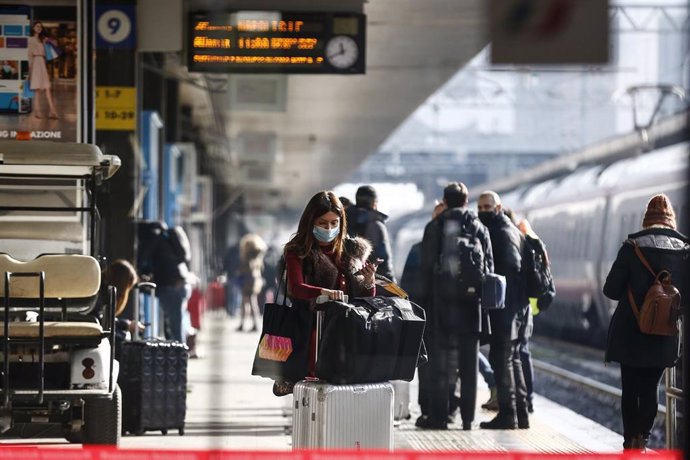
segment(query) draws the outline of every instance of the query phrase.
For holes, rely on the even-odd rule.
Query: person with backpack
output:
[[[623,425],[624,448],[645,451],[657,412],[659,384],[665,368],[676,366],[680,356],[677,316],[680,312],[680,299],[686,299],[688,282],[687,263],[690,252],[689,239],[677,231],[675,214],[669,199],[665,194],[658,194],[649,199],[642,223],[642,230],[629,235],[623,243],[609,272],[603,288],[604,295],[618,302],[610,322],[604,361],[620,363],[622,393],[621,410]],[[656,313],[670,312],[671,316],[658,317],[655,322],[662,326],[666,326],[665,330],[647,329],[646,316],[655,312],[652,308],[655,303],[657,307]],[[671,312],[659,307],[671,307]]]
[[[482,311],[479,297],[483,276],[493,271],[492,247],[488,232],[474,213],[467,209],[468,189],[463,183],[453,182],[445,186],[441,213],[426,225],[422,242],[421,261],[423,281],[422,303],[427,313],[427,325],[425,331],[425,341],[429,349],[429,370],[433,376],[429,385],[428,418],[417,420],[417,427],[428,429],[447,429],[449,418],[449,404],[458,374],[461,380],[460,397],[460,413],[464,430],[471,430],[474,419],[476,404],[479,340],[482,329]]]
[[[519,230],[504,213],[499,195],[493,191],[485,191],[480,196],[478,202],[478,214],[481,221],[488,229],[491,239],[495,272],[506,277],[506,285],[505,308],[491,311],[490,315],[492,332],[490,340],[489,360],[494,371],[497,387],[498,413],[493,420],[479,424],[481,429],[529,429],[529,420],[526,397],[527,393],[525,381],[518,349],[519,329],[529,304],[522,274],[524,240]]]
[[[519,330],[519,352],[526,384],[527,394],[527,405],[529,414],[534,412],[533,396],[534,378],[534,370],[531,353],[529,349],[529,340],[532,336],[534,325],[533,316],[542,311],[546,311],[554,299],[556,291],[551,272],[549,259],[544,243],[534,231],[527,219],[522,219],[517,225],[525,239],[525,253],[526,261],[523,265],[523,273],[525,273],[527,292],[530,301],[530,305],[521,321],[521,326]]]
[[[393,267],[392,253],[387,229],[385,223],[388,216],[377,210],[378,202],[377,193],[371,185],[363,185],[356,192],[356,204],[346,208],[346,213],[348,225],[348,234],[352,237],[361,237],[366,239],[372,244],[372,261],[379,259],[383,262],[378,265],[377,273],[396,283]]]
[[[185,316],[187,312],[187,302],[191,295],[191,281],[193,277],[189,270],[188,265],[191,261],[191,247],[187,236],[182,227],[167,228],[165,225],[154,242],[151,255],[153,280],[156,284],[156,295],[159,300],[159,304],[164,315],[164,334],[166,339],[186,343]]]

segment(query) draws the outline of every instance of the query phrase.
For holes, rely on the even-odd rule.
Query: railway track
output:
[[[622,434],[622,424],[620,412],[621,397],[619,367],[614,363],[608,364],[603,362],[603,351],[541,337],[534,337],[530,344],[533,359],[534,373],[534,392],[554,401],[614,431]],[[657,419],[650,441],[650,447],[663,448],[665,444],[665,423],[666,407],[659,403]],[[660,393],[660,401],[664,402],[664,388],[662,379],[662,387]]]

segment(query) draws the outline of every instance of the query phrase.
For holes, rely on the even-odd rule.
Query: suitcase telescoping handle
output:
[[[152,282],[138,282],[135,286],[137,293],[134,297],[134,312],[133,316],[135,321],[139,321],[140,316],[139,294],[138,296],[139,291],[148,293],[151,297],[153,301],[155,294],[156,284]],[[138,327],[134,329],[132,340],[138,340],[140,333]]]
[[[319,349],[321,338],[324,319],[325,311],[321,310],[316,310],[316,341],[315,361],[318,362],[319,355]],[[325,303],[329,301],[329,297],[326,295],[321,295],[316,298],[316,304],[321,304]],[[348,296],[344,294],[343,298],[343,302],[348,304]]]

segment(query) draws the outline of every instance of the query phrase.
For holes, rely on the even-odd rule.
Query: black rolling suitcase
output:
[[[146,431],[159,430],[165,435],[169,429],[177,429],[180,435],[184,434],[186,402],[187,364],[188,359],[187,346],[180,342],[155,340],[124,342],[121,356],[119,381],[122,392],[123,404],[123,431],[140,435]]]
[[[150,338],[139,340],[135,332],[134,341],[124,342],[120,356],[120,372],[118,380],[122,393],[123,402],[122,431],[141,435],[146,431],[159,430],[165,435],[169,429],[177,429],[180,435],[184,434],[184,427],[186,411],[186,396],[188,347],[180,342],[159,340]],[[141,282],[136,287],[136,291],[146,292],[151,298],[147,305],[151,309],[155,304],[155,283]],[[140,318],[138,292],[135,293],[135,318]],[[143,318],[152,318],[151,312],[147,312]]]

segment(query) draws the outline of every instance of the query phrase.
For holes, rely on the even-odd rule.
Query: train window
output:
[[[619,240],[623,240],[625,238],[627,225],[627,214],[623,213],[621,215],[620,229]]]

